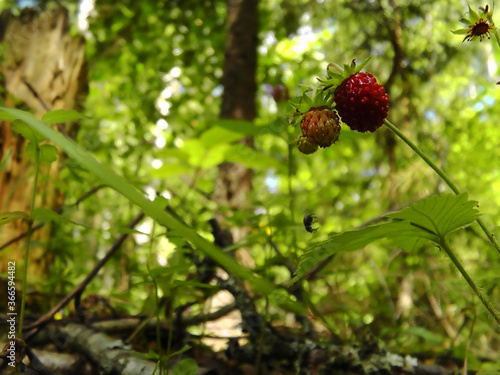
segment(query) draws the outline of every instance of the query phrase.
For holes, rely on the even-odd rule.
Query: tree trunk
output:
[[[224,71],[222,81],[224,88],[220,117],[224,119],[232,119],[253,121],[256,115],[256,106],[255,99],[257,88],[256,84],[258,15],[258,0],[228,0],[228,17],[227,21],[228,33],[226,38]],[[215,186],[213,199],[220,206],[227,206],[231,211],[243,209],[247,206],[247,197],[252,188],[252,170],[239,164],[226,162],[220,165],[218,175]],[[233,236],[236,242],[245,235],[245,228],[233,230]],[[242,142],[249,147],[253,147],[253,139],[249,137]]]
[[[48,110],[65,109],[81,109],[84,100],[88,90],[87,76],[85,66],[85,46],[83,37],[70,36],[69,29],[68,11],[61,7],[56,10],[43,12],[25,8],[17,18],[9,11],[4,11],[0,16],[0,38],[3,48],[3,57],[0,61],[0,82],[2,89],[3,105],[29,110],[39,117]],[[14,132],[10,123],[3,121],[0,126],[0,160],[4,160],[11,150],[11,155],[0,174],[0,212],[21,211],[29,213],[33,191],[35,166],[33,159],[25,155],[26,140]],[[58,211],[62,206],[63,193],[55,185],[62,166],[60,158],[48,166],[42,164],[37,186],[35,207],[42,207]],[[27,226],[25,222],[19,221],[0,226],[0,246],[13,242],[0,252],[0,272],[5,272],[8,261],[16,261],[18,279],[21,275],[21,266],[24,253],[24,241],[10,241],[26,232]],[[43,277],[52,258],[46,251],[50,233],[50,226],[46,225],[34,233],[31,242],[40,244],[30,250],[30,261],[29,270],[30,280]],[[77,129],[76,124],[65,124],[58,127],[68,135],[74,136]]]

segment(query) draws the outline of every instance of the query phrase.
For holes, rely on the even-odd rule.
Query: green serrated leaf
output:
[[[331,235],[327,240],[314,244],[309,251],[300,257],[297,271],[293,283],[309,271],[325,258],[338,253],[349,252],[364,248],[367,245],[375,241],[385,237],[401,240],[407,238],[416,238],[426,236],[421,231],[414,227],[407,221],[394,221],[372,226],[368,226],[364,228],[345,232],[340,234]],[[426,237],[430,237],[428,233]]]
[[[74,110],[66,110],[62,109],[60,110],[55,110],[47,112],[42,116],[42,121],[51,125],[54,124],[61,123],[78,120],[84,118],[84,115]]]
[[[59,153],[56,147],[53,146],[48,144],[45,144],[40,146],[40,161],[49,164],[57,160],[58,154]]]
[[[445,237],[450,232],[465,226],[477,219],[480,215],[479,211],[473,207],[477,206],[477,201],[469,201],[466,192],[459,195],[453,195],[433,196],[422,200],[400,211],[388,214],[387,216],[394,219],[406,220],[416,227],[423,231],[434,233],[440,238]]]
[[[29,219],[29,215],[24,212],[18,211],[14,211],[10,212],[4,212],[0,213],[0,225],[1,225],[19,220],[24,220],[28,221]]]

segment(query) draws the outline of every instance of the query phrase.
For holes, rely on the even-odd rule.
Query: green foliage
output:
[[[178,236],[193,243],[198,251],[212,259],[229,272],[251,283],[257,291],[271,295],[276,287],[264,279],[255,277],[250,271],[240,265],[214,245],[203,238],[196,232],[165,211],[163,206],[157,202],[151,202],[140,193],[137,189],[121,176],[102,165],[88,153],[75,143],[52,129],[47,125],[37,119],[29,113],[20,110],[7,108],[0,108],[0,110],[14,116],[23,121],[32,128],[52,141],[60,147],[72,158],[99,178],[107,185],[113,188],[142,209],[146,215],[150,216],[163,226],[167,227],[174,236]],[[292,301],[281,298],[273,302],[298,312],[302,310],[300,306]]]
[[[246,243],[259,271],[278,286],[274,293],[285,300],[290,273],[282,264],[289,264],[300,275],[329,254],[336,254],[335,259],[306,283],[311,301],[344,339],[355,340],[359,330],[367,329],[379,336],[389,350],[408,352],[456,348],[471,340],[469,363],[486,370],[489,365],[470,357],[496,359],[500,340],[484,310],[479,309],[475,324],[457,312],[474,304],[475,295],[458,278],[447,258],[432,243],[436,236],[409,223],[413,222],[439,235],[467,224],[466,228],[445,238],[461,257],[468,272],[494,302],[500,300],[498,257],[481,238],[476,224],[467,225],[477,216],[473,201],[480,201],[482,217],[490,229],[500,222],[500,173],[494,162],[500,159],[498,67],[500,51],[485,40],[481,43],[462,43],[463,38],[452,34],[467,9],[461,1],[399,1],[394,9],[391,2],[349,2],[293,0],[260,1],[260,38],[257,100],[259,112],[253,124],[218,119],[222,91],[221,82],[226,11],[226,1],[187,1],[127,2],[98,1],[87,35],[90,87],[76,141],[81,147],[71,147],[76,157],[58,161],[64,168],[57,183],[65,192],[64,216],[86,226],[77,226],[66,220],[58,220],[49,250],[58,255],[53,272],[44,283],[61,292],[68,291],[67,282],[79,280],[137,214],[137,206],[111,188],[103,187],[76,206],[72,205],[104,180],[112,179],[135,196],[162,194],[167,201],[144,205],[165,219],[164,207],[168,204],[184,222],[208,243],[212,241],[207,222],[219,208],[211,199],[219,162],[235,160],[253,168],[253,192],[248,195],[249,211],[233,213],[226,227],[247,226],[251,233],[234,247]],[[285,84],[293,97],[315,82],[330,62],[342,64],[372,56],[368,69],[385,85],[391,99],[389,118],[472,198],[450,208],[456,217],[432,209],[432,199],[444,206],[447,195],[425,199],[403,210],[383,224],[367,226],[383,214],[432,195],[448,192],[446,186],[411,150],[382,129],[373,134],[359,134],[342,128],[339,143],[310,157],[288,152],[298,128],[288,128],[286,105],[275,103],[264,85]],[[137,231],[149,234],[141,242],[137,232],[89,288],[115,297],[121,309],[134,313],[155,302],[152,296],[153,283],[146,269],[146,258],[165,292],[169,286],[157,258],[177,268],[176,282],[183,282],[182,272],[193,268],[182,252],[187,232],[158,227],[150,234],[150,220]],[[318,218],[319,232],[310,235],[303,229],[302,216],[314,212]],[[18,120],[15,129],[37,145],[43,138]],[[254,136],[255,149],[248,151],[233,143],[247,135]],[[178,294],[177,305],[194,300],[193,293]],[[84,167],[80,159],[105,165],[105,170]],[[16,117],[0,111],[0,118],[11,121]],[[64,276],[65,287],[58,285],[59,275]],[[276,257],[273,245],[283,254]],[[93,154],[79,154],[82,148]],[[366,246],[370,251],[355,251]],[[170,218],[164,224],[177,223]],[[423,208],[428,216],[419,215]]]
[[[24,220],[29,221],[29,215],[24,212],[19,211],[15,211],[13,212],[6,212],[0,213],[0,224],[5,224],[19,220]]]
[[[32,157],[35,158],[36,153],[39,152],[39,156],[40,162],[45,164],[49,164],[57,160],[58,152],[57,148],[51,145],[46,144],[38,145],[32,142],[29,142],[26,149],[27,153]]]
[[[48,124],[54,124],[61,123],[78,120],[79,120],[85,117],[82,114],[74,110],[56,110],[47,112],[43,115],[41,120]]]
[[[387,216],[394,219],[398,219],[409,222],[413,226],[425,232],[420,234],[422,237],[426,234],[430,234],[433,236],[432,241],[439,244],[441,238],[443,238],[449,233],[465,226],[477,219],[480,215],[479,211],[476,209],[477,205],[477,201],[469,201],[466,192],[457,196],[447,195],[438,197],[437,195],[420,201],[400,211],[388,214]]]
[[[193,375],[197,374],[198,367],[196,363],[197,362],[192,359],[187,358],[180,360],[175,366],[175,367],[172,372],[173,375]]]
[[[412,248],[407,244],[414,244],[417,239],[427,239],[439,245],[441,241],[448,233],[471,223],[479,216],[479,212],[472,207],[477,206],[477,202],[467,200],[467,194],[463,193],[457,196],[447,195],[430,197],[415,203],[410,206],[399,211],[387,214],[386,216],[396,220],[359,229],[331,235],[327,240],[313,244],[308,251],[301,256],[296,274],[295,281],[312,269],[323,259],[338,253],[354,251],[363,248],[374,241],[388,237],[400,245],[406,244],[405,248]]]

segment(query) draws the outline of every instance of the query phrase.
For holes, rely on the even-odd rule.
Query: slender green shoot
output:
[[[159,296],[158,295],[158,291],[159,291],[157,282],[155,276],[152,274],[151,269],[149,262],[153,254],[155,229],[155,221],[153,221],[150,237],[149,248],[149,255],[148,260],[146,263],[147,271],[153,282],[155,299],[155,306],[160,306]],[[156,330],[158,354],[159,359],[158,363],[160,371],[160,375],[163,373],[162,365],[162,351],[161,338],[160,315],[160,310],[156,309],[155,313],[157,322],[156,323]],[[156,367],[155,370],[156,373]]]
[[[441,237],[440,242],[441,248],[445,251],[464,278],[486,308],[491,314],[500,326],[500,316],[495,310],[491,303],[488,299],[479,289],[464,268],[461,263],[456,256],[443,237]]]
[[[30,208],[30,217],[28,223],[28,227],[25,245],[24,269],[22,285],[22,289],[21,308],[19,322],[19,337],[22,338],[24,316],[27,291],[27,281],[29,258],[30,243],[33,223],[32,214],[33,209],[34,211],[37,188],[38,176],[39,172],[40,156],[40,149],[39,144],[36,144],[35,159],[35,172]]]

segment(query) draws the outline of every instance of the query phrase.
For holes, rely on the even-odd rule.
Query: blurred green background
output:
[[[276,283],[287,283],[290,275],[284,266],[270,261],[275,255],[270,245],[269,236],[291,263],[306,250],[312,241],[359,226],[391,210],[398,209],[427,196],[449,191],[432,170],[384,126],[373,134],[360,134],[343,127],[338,144],[307,157],[294,149],[292,169],[288,169],[288,105],[275,103],[269,89],[278,84],[288,87],[291,96],[299,95],[333,62],[343,64],[373,56],[366,70],[372,72],[390,95],[390,119],[448,173],[461,190],[477,201],[487,227],[496,230],[500,222],[500,139],[499,74],[500,49],[494,40],[461,43],[463,38],[450,32],[463,27],[458,21],[468,9],[465,1],[391,1],[267,0],[259,3],[258,92],[258,114],[254,124],[272,129],[254,137],[255,152],[243,158],[233,133],[209,132],[217,125],[221,101],[227,6],[225,1],[100,1],[62,2],[70,11],[74,33],[85,35],[90,87],[76,141],[152,197],[157,190],[184,221],[208,239],[212,239],[208,221],[218,209],[211,197],[219,163],[232,160],[254,169],[253,190],[248,199],[250,210],[228,217],[228,227],[251,227],[246,243],[260,273]],[[423,243],[409,253],[383,241],[356,252],[338,255],[314,280],[304,283],[314,304],[342,338],[354,342],[367,330],[376,335],[388,349],[400,353],[450,352],[461,359],[470,343],[469,366],[479,369],[481,358],[495,359],[500,348],[499,330],[445,255],[435,246]],[[137,209],[115,192],[105,187],[75,207],[74,202],[100,182],[67,160],[57,185],[65,191],[64,215],[74,221],[56,224],[47,250],[57,256],[46,279],[36,281],[36,289],[48,295],[52,305],[84,277],[137,213]],[[88,289],[109,297],[116,309],[132,314],[151,310],[153,283],[146,268],[190,262],[179,255],[180,243],[165,236],[165,229],[155,225],[156,241],[136,233]],[[452,234],[450,242],[467,269],[497,307],[500,299],[499,254],[469,229]],[[315,212],[321,229],[312,235],[303,229],[302,216]],[[199,297],[193,291],[178,295],[178,305]],[[152,221],[146,220],[136,229],[149,235]],[[50,2],[25,2],[21,5],[56,6]],[[16,5],[2,0],[1,9]],[[182,280],[187,272],[180,272],[174,276]],[[294,209],[294,222],[290,210],[290,200]],[[294,193],[289,194],[289,177]]]

